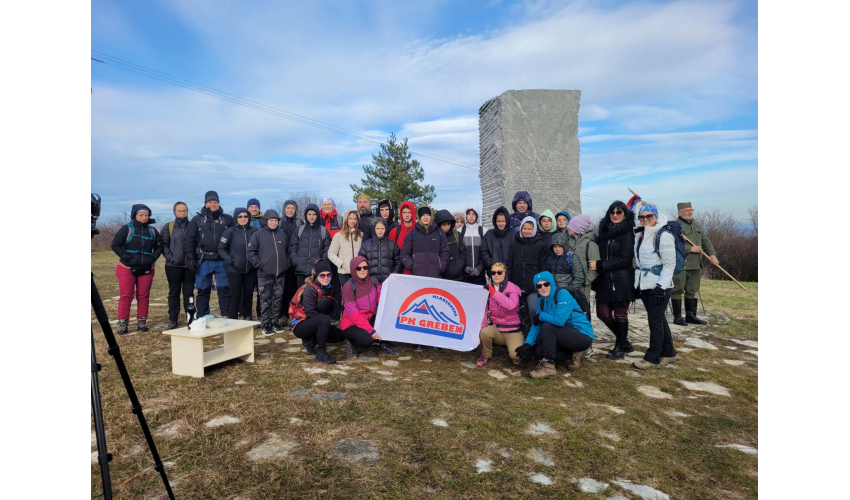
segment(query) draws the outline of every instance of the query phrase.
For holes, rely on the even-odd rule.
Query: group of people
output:
[[[628,304],[635,299],[644,301],[650,328],[650,345],[643,359],[633,365],[641,370],[661,366],[677,361],[665,312],[671,299],[675,324],[705,323],[695,315],[703,253],[717,264],[712,245],[694,218],[691,203],[679,203],[678,221],[669,223],[653,204],[630,208],[622,201],[613,202],[595,230],[589,215],[572,215],[566,211],[534,213],[530,193],[516,192],[511,209],[500,207],[492,214],[492,230],[483,229],[479,207],[470,205],[462,215],[404,202],[396,209],[390,200],[379,200],[374,215],[370,197],[359,195],[356,208],[340,215],[332,198],[305,207],[302,221],[296,201],[285,201],[282,215],[271,209],[262,213],[259,200],[253,198],[230,215],[223,212],[217,192],[207,191],[202,210],[190,219],[186,203],[174,203],[174,220],[158,230],[146,204],[133,205],[130,222],[116,233],[111,248],[120,258],[115,270],[119,283],[118,334],[128,333],[130,305],[135,295],[137,302],[137,331],[146,331],[149,296],[157,259],[165,253],[165,271],[169,285],[167,330],[179,326],[181,291],[185,311],[197,287],[197,317],[207,315],[214,281],[222,316],[253,320],[253,294],[258,293],[257,312],[264,336],[282,332],[287,323],[317,362],[334,363],[326,343],[348,341],[347,357],[356,358],[361,350],[375,346],[385,355],[396,356],[400,353],[375,330],[374,321],[383,283],[391,274],[400,273],[465,282],[484,287],[489,293],[480,335],[481,353],[476,365],[483,366],[493,357],[493,344],[506,346],[514,365],[534,356],[539,362],[531,378],[557,377],[556,364],[566,364],[567,370],[578,370],[593,341],[589,300],[592,289],[596,294],[596,315],[617,339],[606,358],[619,360],[634,349],[628,339]],[[686,316],[681,318],[683,292]]]

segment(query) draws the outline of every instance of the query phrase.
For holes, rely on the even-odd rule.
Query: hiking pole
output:
[[[731,274],[718,264],[715,264],[707,254],[702,250],[699,252],[708,259],[710,263],[711,263],[722,271],[732,280],[742,288],[743,290],[748,291],[739,281],[734,278]],[[698,246],[686,236],[682,235],[684,239],[693,246]]]

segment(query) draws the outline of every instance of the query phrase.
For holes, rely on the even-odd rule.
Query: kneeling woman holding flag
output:
[[[366,349],[378,342],[381,354],[395,357],[399,355],[388,343],[384,342],[373,326],[381,291],[381,285],[376,279],[369,276],[369,265],[366,259],[360,255],[352,259],[350,263],[350,271],[352,278],[342,286],[343,312],[340,326],[345,336],[348,340],[348,359],[356,359],[359,355],[359,349]]]

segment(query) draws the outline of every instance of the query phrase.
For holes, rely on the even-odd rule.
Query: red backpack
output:
[[[331,295],[324,295],[320,287],[314,282],[313,283],[302,285],[293,296],[288,309],[288,314],[291,322],[301,321],[307,318],[303,308],[302,299],[304,288],[312,285],[317,291],[319,300],[323,298],[330,298],[333,300],[337,300]]]

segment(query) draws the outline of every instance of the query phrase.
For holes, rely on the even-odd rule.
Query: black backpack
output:
[[[578,304],[581,310],[585,315],[591,322],[590,309],[590,304],[587,298],[581,290],[574,292],[566,288],[558,288],[556,291],[556,298],[557,294],[560,290],[566,290],[574,299]]]

